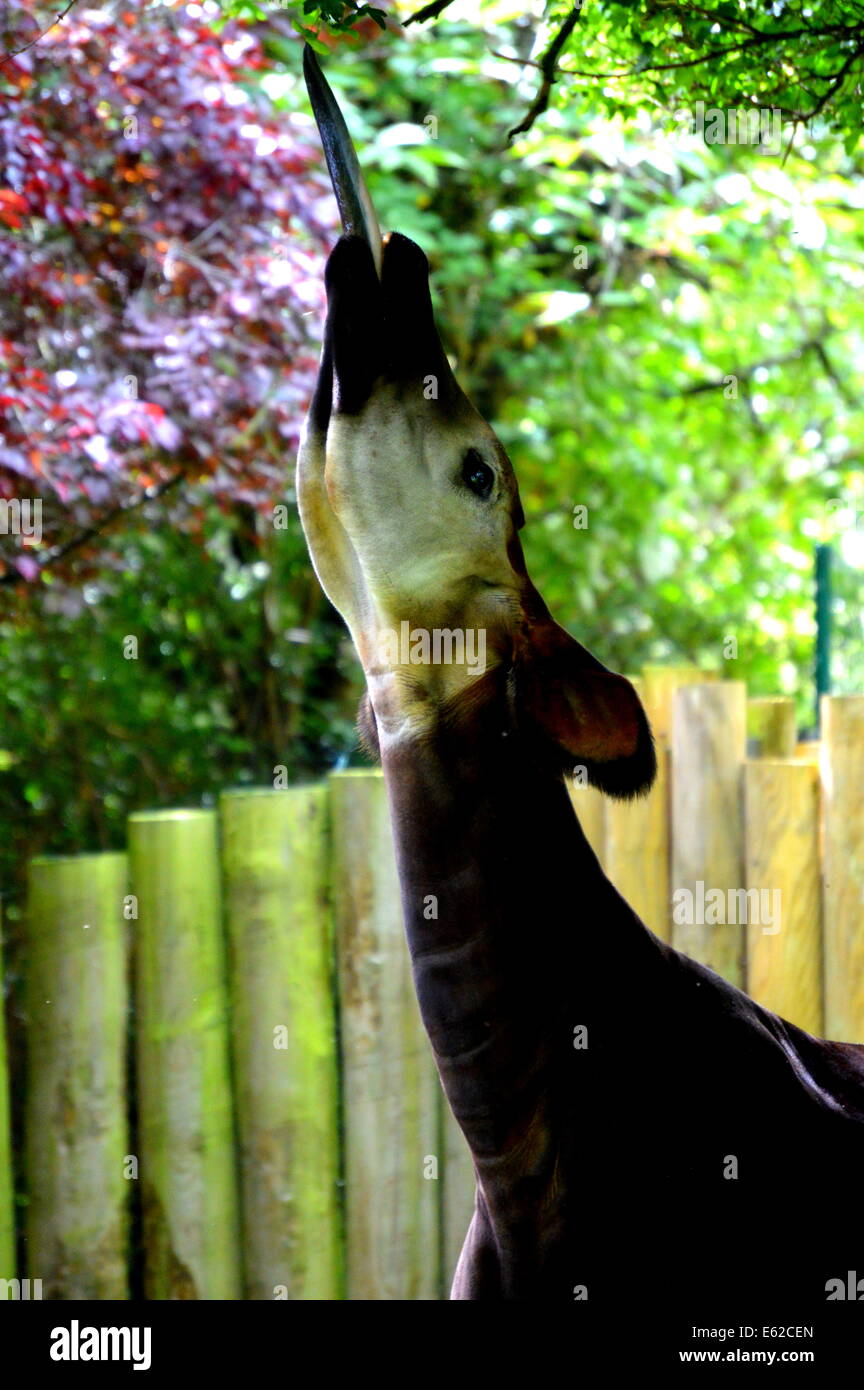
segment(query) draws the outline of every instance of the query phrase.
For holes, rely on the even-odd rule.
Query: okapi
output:
[[[595,658],[555,622],[528,575],[519,534],[524,522],[514,470],[500,441],[459,389],[435,329],[425,255],[398,232],[382,242],[345,125],[313,54],[306,49],[305,70],[345,228],[326,265],[328,312],[319,374],[297,465],[299,508],[315,572],[350,630],[367,682],[359,718],[363,739],[382,765],[390,804],[405,925],[419,1004],[446,1097],[470,1147],[476,1173],[476,1207],[453,1281],[452,1298],[466,1300],[583,1300],[618,1315],[629,1305],[673,1307],[696,1296],[703,1307],[800,1308],[825,1303],[834,1281],[864,1267],[864,1047],[815,1039],[651,934],[606,878],[579,825],[563,777],[577,765],[608,795],[626,799],[648,790],[655,773],[654,738],[634,687]],[[486,667],[417,661],[390,637],[408,628],[485,633]]]

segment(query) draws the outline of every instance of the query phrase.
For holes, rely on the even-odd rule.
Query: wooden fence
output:
[[[845,1041],[864,1041],[864,696],[823,697],[821,742],[797,743],[792,699],[748,699],[743,681],[711,681],[690,669],[648,668],[637,683],[656,735],[659,769],[658,781],[650,797],[634,803],[614,802],[590,788],[572,787],[571,794],[584,828],[609,877],[657,935],[707,964],[769,1008],[814,1034]]]
[[[0,1298],[125,1299],[137,1288],[149,1299],[434,1299],[445,1297],[473,1205],[473,1174],[464,1141],[446,1107],[416,1009],[403,934],[384,785],[378,771],[345,771],[316,786],[225,792],[217,809],[144,812],[129,817],[128,852],[31,861],[26,942],[27,1056],[19,1171],[25,1191],[16,1263],[7,1074],[0,1027],[0,1282]],[[647,669],[639,683],[657,735],[661,775],[649,799],[619,804],[574,783],[573,804],[610,877],[657,934],[704,961],[807,1030],[851,1041],[864,1039],[864,697],[825,698],[821,745],[797,745],[791,700],[747,700],[743,683],[712,680],[694,670]]]

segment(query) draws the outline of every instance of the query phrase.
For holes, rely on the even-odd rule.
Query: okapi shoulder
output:
[[[680,1000],[687,1008],[682,1020],[691,1047],[717,1050],[719,1064],[741,1070],[742,1080],[753,1086],[771,1076],[777,1086],[783,1073],[823,1109],[864,1124],[864,1047],[820,1040],[762,1006],[709,968],[674,950],[678,965],[678,984],[684,988]]]

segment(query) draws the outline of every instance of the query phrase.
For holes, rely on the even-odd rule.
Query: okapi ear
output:
[[[517,728],[538,744],[538,751],[554,762],[559,772],[572,774],[575,768],[584,768],[588,782],[612,796],[625,799],[648,791],[657,772],[654,744],[648,721],[635,689],[627,679],[609,670],[549,618],[531,629],[517,650],[511,675],[511,699]]]
[[[335,392],[333,407],[340,413],[356,415],[366,403],[376,380],[384,371],[384,334],[382,290],[369,245],[361,236],[342,236],[329,256],[325,277],[328,301],[328,314],[325,332],[325,359],[332,364]]]

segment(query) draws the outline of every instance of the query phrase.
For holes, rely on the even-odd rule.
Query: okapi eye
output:
[[[462,479],[466,486],[476,495],[482,499],[488,498],[492,490],[495,476],[493,470],[482,458],[477,449],[469,449],[464,456],[462,464]]]

